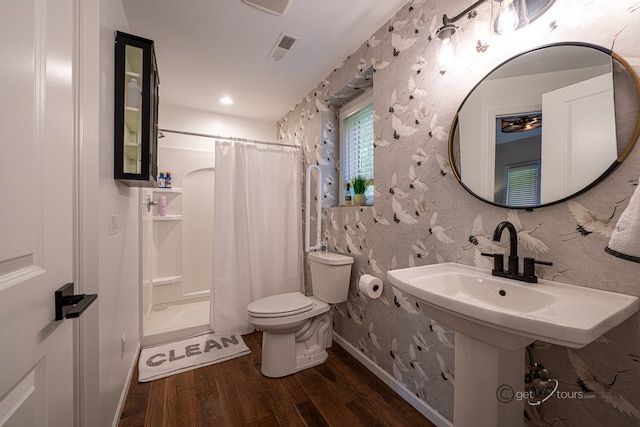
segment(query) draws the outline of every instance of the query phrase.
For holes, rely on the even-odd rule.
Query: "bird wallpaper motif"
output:
[[[479,6],[474,17],[464,17],[456,23],[460,34],[460,47],[455,67],[443,73],[437,66],[438,42],[433,36],[445,13],[452,17],[470,5],[468,1],[412,0],[403,7],[279,121],[278,138],[282,142],[303,147],[303,172],[312,164],[320,165],[323,172],[321,200],[311,201],[311,228],[319,219],[330,250],[354,257],[348,302],[335,306],[334,331],[446,420],[452,421],[454,381],[454,332],[431,319],[418,302],[391,286],[386,277],[387,270],[435,263],[454,262],[492,269],[491,259],[481,256],[481,252],[508,253],[508,239],[494,243],[492,233],[498,223],[508,219],[517,229],[520,255],[553,262],[552,266],[536,266],[538,276],[546,279],[640,296],[640,265],[610,256],[603,251],[619,217],[638,184],[640,173],[640,146],[632,150],[626,161],[601,183],[568,201],[536,209],[508,209],[485,203],[469,194],[456,180],[448,158],[448,137],[454,115],[469,91],[495,67],[514,55],[538,46],[565,41],[585,42],[613,49],[640,71],[640,3],[636,0],[557,0],[543,16],[508,37],[489,35],[490,3]],[[523,404],[523,423],[530,426],[640,426],[640,315],[636,314],[585,348],[573,349],[537,341],[531,349],[536,362],[544,365],[563,393],[537,406]],[[375,193],[373,206],[338,206],[339,123],[336,109],[367,88],[372,86],[375,112]],[[358,278],[365,273],[381,278],[386,286],[380,299],[370,299],[358,291]],[[635,98],[631,92],[629,103],[617,107],[617,120],[634,122]],[[322,218],[314,218],[317,202],[322,203]],[[311,291],[308,270],[305,274],[307,289]]]

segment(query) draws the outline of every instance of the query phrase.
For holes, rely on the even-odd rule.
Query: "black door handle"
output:
[[[78,318],[97,298],[97,294],[82,294],[74,295],[74,283],[68,283],[55,291],[55,309],[56,321],[65,319],[66,318]]]

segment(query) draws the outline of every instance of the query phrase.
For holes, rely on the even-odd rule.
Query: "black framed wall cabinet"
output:
[[[116,31],[115,48],[115,127],[114,150],[114,178],[126,185],[134,187],[155,187],[157,174],[158,104],[158,93],[159,79],[154,50],[153,41],[140,37]]]

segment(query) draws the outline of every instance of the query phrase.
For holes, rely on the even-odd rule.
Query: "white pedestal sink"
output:
[[[453,263],[445,263],[418,267],[388,271],[388,278],[393,285],[420,301],[425,314],[455,331],[454,427],[485,425],[510,427],[523,424],[523,400],[518,398],[524,387],[524,348],[536,340],[576,348],[583,347],[627,319],[640,308],[638,297],[555,282],[542,279],[535,283],[528,283],[492,276],[490,271]]]

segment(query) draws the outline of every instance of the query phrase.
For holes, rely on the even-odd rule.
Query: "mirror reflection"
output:
[[[465,99],[457,114],[450,138],[450,156],[457,176],[465,188],[481,199],[501,206],[518,207],[531,207],[551,204],[580,192],[600,179],[616,165],[619,153],[616,132],[613,67],[611,52],[603,48],[581,44],[558,44],[547,46],[519,55],[501,65],[484,78]]]

